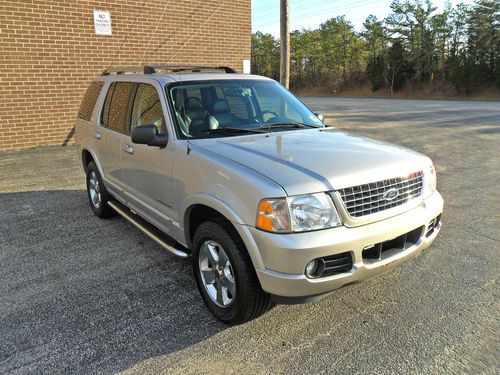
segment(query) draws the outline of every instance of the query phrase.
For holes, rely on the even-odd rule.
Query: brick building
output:
[[[251,47],[251,25],[250,0],[125,0],[121,1],[49,0],[0,0],[0,152],[44,145],[65,144],[72,141],[72,129],[80,102],[90,79],[109,66],[127,66],[143,64],[182,64],[227,65],[242,71],[244,59],[250,59]],[[111,35],[95,34],[109,32],[109,24],[99,25],[95,29],[94,11],[109,11]],[[99,18],[103,13],[96,13]]]

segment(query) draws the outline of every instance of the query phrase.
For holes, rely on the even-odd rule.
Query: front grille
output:
[[[364,261],[368,263],[378,261],[387,257],[393,255],[398,252],[406,249],[418,243],[423,233],[424,227],[420,227],[401,235],[393,239],[382,242],[366,247],[362,252],[362,257]]]
[[[367,215],[372,214],[401,205],[421,195],[423,187],[423,171],[418,171],[403,177],[398,177],[338,190],[342,200],[350,216],[357,218]],[[393,197],[389,196],[392,192]]]

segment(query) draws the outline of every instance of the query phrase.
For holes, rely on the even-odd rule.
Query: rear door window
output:
[[[101,117],[102,125],[113,130],[126,134],[129,134],[129,106],[130,100],[135,84],[131,82],[115,82],[111,84],[106,97]]]

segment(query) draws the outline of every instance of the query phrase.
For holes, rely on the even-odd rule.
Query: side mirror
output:
[[[321,113],[314,113],[318,119],[322,122],[324,121],[324,115]]]
[[[131,139],[133,143],[140,144],[145,144],[149,146],[156,146],[162,148],[166,146],[168,141],[168,134],[158,134],[157,126],[153,125],[142,125],[136,127],[132,129]]]

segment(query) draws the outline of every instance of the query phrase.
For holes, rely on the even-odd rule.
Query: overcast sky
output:
[[[390,5],[393,0],[290,0],[291,24],[291,30],[306,28],[310,28],[314,29],[327,19],[338,16],[345,15],[347,19],[351,21],[357,30],[361,30],[363,22],[369,14],[373,14],[381,20],[390,13]],[[252,0],[252,32],[260,31],[279,36],[279,8],[280,0]],[[441,9],[445,5],[445,0],[433,0],[433,4]],[[471,0],[450,0],[451,4],[463,3],[468,4],[474,2]]]

